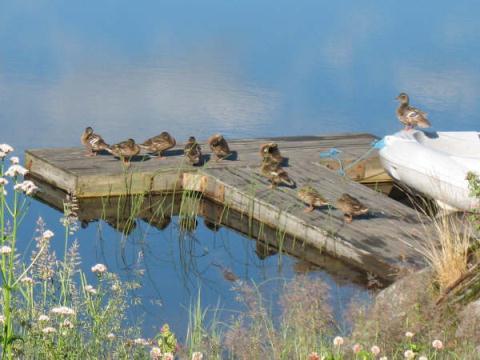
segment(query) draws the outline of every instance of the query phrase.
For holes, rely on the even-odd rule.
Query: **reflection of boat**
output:
[[[416,131],[402,131],[390,136],[385,136],[383,146],[379,152],[382,164],[389,174],[395,179],[417,191],[436,200],[440,207],[449,210],[470,210],[480,205],[479,201],[470,197],[466,175],[470,171],[480,174],[480,136],[478,132],[442,132],[430,133],[414,130]]]

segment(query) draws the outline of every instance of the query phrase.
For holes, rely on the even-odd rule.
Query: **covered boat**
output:
[[[429,197],[436,200],[439,206],[447,210],[471,210],[480,206],[479,200],[471,197],[466,176],[469,171],[480,175],[480,132],[427,132],[415,130],[401,131],[393,135],[386,136],[383,140],[379,153],[382,165],[391,176],[398,181]]]

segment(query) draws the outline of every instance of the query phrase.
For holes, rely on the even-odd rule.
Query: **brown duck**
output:
[[[141,144],[139,144],[140,148],[150,153],[158,155],[160,160],[163,158],[163,153],[167,150],[171,149],[176,145],[176,141],[174,137],[169,134],[169,133],[165,131],[158,135],[153,137],[147,140]]]
[[[289,177],[288,173],[275,162],[274,161],[264,160],[261,166],[261,173],[264,177],[268,178],[271,182],[270,188],[274,188],[278,185],[285,185],[289,187],[294,188],[296,183]]]
[[[410,130],[417,126],[421,128],[427,128],[431,126],[430,122],[427,118],[427,114],[419,109],[409,105],[409,96],[405,93],[400,93],[396,99],[399,100],[400,104],[396,110],[397,117],[401,123],[405,125],[405,130]]]
[[[134,140],[130,138],[130,139],[121,142],[117,144],[111,145],[107,150],[114,156],[122,159],[124,163],[128,164],[132,157],[137,156],[140,152],[140,148],[138,144],[136,144]]]
[[[188,161],[191,165],[198,165],[201,163],[202,159],[201,147],[200,146],[197,142],[194,136],[191,136],[185,145],[184,150],[184,155]]]
[[[216,161],[227,158],[230,154],[231,153],[227,142],[224,137],[220,134],[215,134],[208,139],[208,143],[211,150],[215,156],[216,160]]]
[[[92,127],[87,127],[84,131],[81,137],[81,142],[85,147],[87,151],[86,156],[96,156],[98,152],[103,150],[107,150],[109,146],[103,139],[100,135],[94,133]]]
[[[354,216],[362,215],[367,213],[369,209],[364,205],[360,201],[354,197],[348,194],[344,193],[336,202],[336,207],[344,213],[345,222],[350,223],[352,222]]]
[[[304,186],[299,189],[297,194],[298,198],[308,205],[310,206],[304,209],[305,212],[309,212],[313,211],[315,207],[321,207],[329,203],[316,189],[310,186]]]
[[[277,144],[273,142],[271,142],[261,145],[260,150],[260,155],[262,159],[263,160],[267,160],[278,164],[282,163],[283,159],[279,149],[278,144]]]

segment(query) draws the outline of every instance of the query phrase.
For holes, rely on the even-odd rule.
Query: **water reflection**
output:
[[[78,199],[78,218],[84,230],[89,230],[94,224],[100,240],[99,246],[104,261],[111,270],[117,269],[126,279],[145,285],[136,291],[147,315],[145,320],[148,326],[154,326],[166,320],[181,328],[186,326],[178,301],[187,306],[200,287],[203,295],[215,303],[219,300],[229,309],[236,309],[235,294],[230,291],[230,283],[240,279],[261,283],[270,279],[268,286],[273,295],[281,290],[284,281],[295,273],[311,273],[324,278],[336,287],[344,300],[336,300],[339,308],[345,307],[351,294],[365,292],[366,275],[289,236],[256,221],[243,214],[237,213],[213,202],[205,200],[195,193],[182,194],[173,194],[123,197],[86,198]],[[39,200],[62,212],[65,193],[36,179],[43,190],[36,195]],[[228,230],[238,232],[242,237],[227,238]],[[115,231],[118,236],[113,236],[103,224]],[[159,309],[152,304],[162,304]],[[81,249],[87,240],[83,239]]]

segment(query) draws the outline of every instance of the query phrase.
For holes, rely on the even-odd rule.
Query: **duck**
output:
[[[201,163],[202,159],[201,147],[200,146],[197,142],[194,136],[190,136],[184,148],[184,155],[187,159],[190,164],[193,165],[198,165]]]
[[[315,207],[321,207],[330,203],[313,187],[307,185],[300,188],[297,194],[298,198],[309,206],[303,210],[306,212],[312,212]]]
[[[156,154],[159,156],[159,160],[163,158],[163,153],[167,150],[171,149],[176,145],[176,141],[174,137],[165,131],[158,135],[148,139],[141,144],[139,144],[140,148],[150,153]]]
[[[281,154],[277,143],[271,142],[268,143],[262,144],[260,147],[260,155],[263,160],[269,160],[278,164],[282,164],[283,158]]]
[[[295,182],[289,176],[287,172],[274,161],[268,160],[263,160],[261,167],[261,173],[264,177],[268,178],[271,182],[270,188],[274,188],[278,185],[285,185],[292,188],[296,186]]]
[[[130,159],[140,153],[140,149],[139,145],[135,143],[135,140],[131,138],[116,144],[109,146],[106,150],[116,157],[118,157],[122,159],[124,163],[129,164]]]
[[[216,135],[212,135],[208,140],[208,143],[211,150],[215,156],[217,162],[218,161],[227,158],[231,153],[227,142],[224,137],[220,134],[214,134]]]
[[[96,156],[98,152],[103,150],[107,150],[109,146],[100,135],[94,133],[93,128],[89,126],[84,131],[81,136],[81,142],[85,147],[88,152],[84,155],[89,157],[92,156]]]
[[[336,207],[344,213],[345,222],[350,223],[352,222],[354,216],[357,216],[365,214],[370,210],[356,198],[344,192],[336,202]]]
[[[405,93],[401,92],[396,98],[401,103],[396,110],[397,117],[401,123],[405,125],[405,130],[410,130],[417,126],[421,128],[427,128],[431,126],[430,122],[427,118],[427,114],[421,110],[409,105],[409,96]]]

